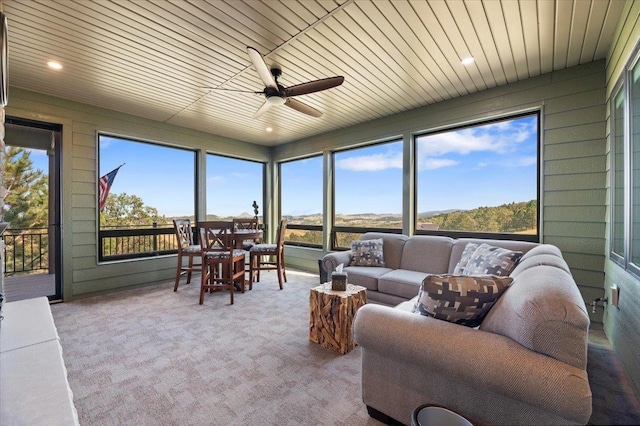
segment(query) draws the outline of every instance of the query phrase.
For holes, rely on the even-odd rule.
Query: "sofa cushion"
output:
[[[485,275],[508,276],[515,267],[523,254],[521,251],[514,251],[498,247],[484,243],[479,245],[470,257],[462,273],[464,275]]]
[[[518,264],[515,269],[511,272],[510,276],[514,278],[525,270],[533,267],[542,265],[553,266],[561,269],[570,274],[570,270],[564,259],[553,254],[539,254],[531,256],[523,257]]]
[[[528,251],[524,254],[522,260],[526,259],[530,256],[534,256],[544,254],[554,255],[558,257],[563,258],[561,250],[556,246],[549,244],[541,244]]]
[[[429,274],[425,272],[413,271],[397,269],[381,276],[378,280],[378,291],[384,293],[390,294],[402,297],[406,299],[410,299],[416,296],[423,281]]]
[[[435,274],[447,273],[451,251],[454,240],[448,237],[419,235],[421,236],[413,236],[406,241],[404,245],[401,263],[399,269]]]
[[[494,304],[514,280],[510,277],[499,277],[490,275],[478,276],[467,276],[445,274],[443,275],[430,275],[425,278],[420,289],[414,311],[423,315],[471,327],[475,327],[479,325]]]
[[[385,265],[383,251],[383,239],[373,239],[371,240],[360,240],[352,241],[351,244],[352,257],[349,266],[363,266],[384,267]]]
[[[497,302],[481,324],[480,329],[508,337],[529,349],[549,356],[582,369],[586,369],[589,320],[584,301],[575,282],[570,274],[555,266],[540,265],[533,268],[526,269],[517,275],[508,291]]]
[[[351,284],[363,286],[369,290],[376,291],[378,290],[378,278],[385,274],[393,271],[393,269],[382,267],[372,267],[348,266],[343,269],[347,274],[347,282]]]

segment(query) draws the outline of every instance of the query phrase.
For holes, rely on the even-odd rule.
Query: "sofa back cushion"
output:
[[[383,242],[383,252],[385,267],[393,269],[399,269],[405,243],[410,238],[405,235],[376,232],[368,232],[361,236],[361,240],[369,240],[382,238]]]
[[[533,256],[527,256],[526,258],[522,258],[516,267],[511,273],[510,276],[514,278],[527,269],[542,265],[553,266],[563,270],[571,275],[571,272],[567,264],[562,257],[551,254],[538,254]]]
[[[511,286],[493,306],[480,326],[482,330],[503,335],[536,352],[541,353],[582,369],[586,369],[589,319],[584,301],[571,275],[563,269],[556,266],[540,264],[523,270],[515,276]]]
[[[448,237],[419,235],[410,237],[406,242],[405,241],[400,267],[402,269],[433,274],[442,274],[447,273],[448,269],[449,261],[454,240]]]
[[[460,259],[465,248],[468,243],[474,243],[480,245],[484,243],[497,247],[524,253],[523,258],[525,257],[527,252],[538,246],[540,244],[522,241],[506,240],[485,239],[461,238],[456,240],[451,250],[451,254],[448,269],[448,273],[456,273],[455,270],[457,264]]]

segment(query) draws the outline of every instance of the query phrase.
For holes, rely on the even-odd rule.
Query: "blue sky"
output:
[[[537,185],[537,125],[535,115],[517,119],[419,137],[416,141],[418,212],[451,209],[468,209],[536,199]],[[105,174],[124,162],[112,186],[111,192],[135,194],[167,217],[193,215],[194,197],[192,192],[193,182],[195,155],[193,151],[162,147],[147,143],[131,143],[103,137],[100,146],[100,176]],[[402,142],[397,141],[335,153],[336,213],[343,214],[372,213],[400,213],[402,206]],[[260,163],[219,156],[207,155],[207,213],[222,216],[237,216],[243,213],[252,213],[251,204],[256,199],[262,212],[262,167]],[[285,163],[283,167],[282,199],[283,213],[287,215],[313,214],[322,212],[322,156]],[[31,157],[36,167],[46,170],[46,155],[33,151]]]

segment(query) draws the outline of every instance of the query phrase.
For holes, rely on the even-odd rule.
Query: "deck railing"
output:
[[[98,231],[99,242],[99,261],[106,261],[150,257],[167,254],[177,253],[177,241],[173,227],[169,225],[154,223],[147,227],[140,226],[132,227],[124,227],[120,226],[108,227],[103,227]]]
[[[169,225],[159,225],[155,223],[147,227],[110,227],[99,230],[99,261],[105,261],[149,257],[177,253],[177,243],[173,227]],[[5,246],[4,266],[5,276],[21,275],[31,273],[47,273],[49,269],[49,245],[50,241],[48,229],[44,228],[8,228],[3,235]]]
[[[20,274],[38,272],[45,272],[49,270],[49,236],[47,228],[7,228],[3,234],[3,238],[5,245],[4,268],[5,276],[10,276]]]

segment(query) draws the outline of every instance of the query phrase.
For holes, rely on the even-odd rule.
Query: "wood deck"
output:
[[[4,278],[4,286],[6,302],[10,302],[38,297],[55,295],[55,274],[33,274],[31,275],[13,276]]]

